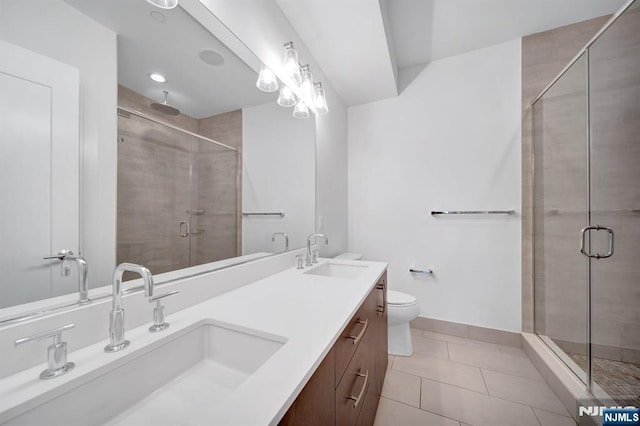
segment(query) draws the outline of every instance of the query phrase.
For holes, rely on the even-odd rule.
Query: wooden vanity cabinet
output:
[[[326,425],[351,426],[356,425],[369,426],[373,424],[386,372],[388,359],[387,348],[386,271],[373,288],[354,316],[350,320],[337,341],[303,389],[281,421],[280,425]]]

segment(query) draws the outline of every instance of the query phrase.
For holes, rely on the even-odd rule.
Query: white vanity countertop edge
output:
[[[302,270],[291,268],[170,315],[166,319],[172,326],[162,333],[148,333],[148,324],[126,332],[127,339],[131,340],[131,346],[120,352],[109,354],[103,352],[106,340],[68,354],[69,361],[77,363],[73,372],[52,380],[44,381],[38,379],[38,375],[44,368],[44,364],[37,366],[0,380],[0,423],[25,412],[126,362],[129,353],[155,343],[200,321],[210,319],[285,337],[288,341],[237,389],[233,393],[226,402],[223,410],[210,419],[192,419],[214,424],[235,424],[250,425],[275,424],[281,419],[365,298],[387,267],[387,263],[331,259],[332,263],[369,266],[357,279],[337,278],[306,274],[309,268]],[[320,264],[329,260],[321,259]]]

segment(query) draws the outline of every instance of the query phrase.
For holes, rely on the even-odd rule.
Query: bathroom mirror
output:
[[[71,141],[77,128],[77,146],[60,153],[50,134],[34,152],[24,152],[22,157],[47,152],[33,167],[22,167],[24,175],[0,182],[3,210],[15,213],[0,221],[1,235],[10,235],[21,244],[18,253],[9,246],[4,250],[22,263],[5,262],[0,281],[0,309],[77,292],[78,270],[73,262],[65,275],[59,259],[43,260],[63,248],[82,254],[88,262],[90,288],[108,285],[116,263],[129,262],[145,264],[155,275],[204,264],[207,271],[286,250],[282,232],[287,234],[289,249],[304,246],[305,236],[314,230],[315,198],[315,119],[296,120],[289,109],[276,105],[277,93],[263,93],[255,87],[259,63],[239,40],[224,36],[225,44],[211,32],[211,25],[195,19],[182,5],[170,10],[160,9],[143,0],[0,0],[0,40],[5,47],[43,64],[39,69],[55,69],[64,76],[73,74],[79,91],[68,109],[77,116],[61,120],[51,110],[33,111],[28,104],[10,108],[6,99],[0,100],[2,112],[12,110],[22,121],[12,127],[14,133],[29,134],[34,122],[57,129],[66,125]],[[46,87],[42,102],[64,98],[69,93],[55,82]],[[77,177],[65,180],[66,198],[61,200],[56,173],[76,168]],[[13,153],[6,129],[2,129],[2,165],[8,164]],[[17,230],[16,221],[22,216],[41,221]],[[0,69],[0,76],[6,80],[22,78],[12,70]],[[61,216],[70,216],[66,228],[57,225]],[[27,178],[40,167],[38,182]],[[54,158],[67,156],[70,161],[54,164]],[[18,165],[12,172],[22,173]]]

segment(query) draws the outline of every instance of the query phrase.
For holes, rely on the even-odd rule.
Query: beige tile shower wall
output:
[[[531,133],[532,125],[531,102],[605,23],[609,17],[602,17],[591,20],[524,37],[522,41],[522,316],[522,330],[526,332],[533,332],[534,325],[533,318],[533,187],[532,162],[532,138]]]
[[[228,211],[223,214],[217,212],[215,217],[202,215],[198,219],[206,222],[207,226],[217,230],[225,235],[225,239],[197,238],[196,244],[203,254],[215,256],[225,254],[229,254],[222,258],[238,256],[242,254],[242,171],[243,164],[242,159],[242,147],[243,143],[242,130],[242,110],[237,110],[198,120],[198,133],[204,136],[238,149],[236,157],[235,178],[236,190],[233,195],[228,187],[231,182],[232,177],[228,175],[231,171],[228,167],[231,163],[225,162],[226,166],[220,170],[222,181],[218,184],[226,188],[222,191],[229,199],[223,202],[219,200],[223,204],[228,205],[234,201],[230,197],[235,197],[235,215],[230,215]],[[225,156],[233,156],[233,152],[229,151]],[[233,236],[229,230],[235,225]],[[235,236],[235,242],[228,241]],[[234,248],[236,253],[231,253]]]

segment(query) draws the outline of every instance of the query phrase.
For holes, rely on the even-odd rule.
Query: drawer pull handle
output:
[[[368,384],[368,378],[369,378],[368,374],[368,370],[364,373],[366,374],[359,373],[359,372],[354,374],[359,377],[365,377],[364,382],[362,387],[357,397],[353,396],[354,395],[347,396],[347,399],[353,400],[354,401],[353,408],[357,408],[364,394]]]
[[[364,324],[364,326],[361,331],[357,336],[351,336],[353,335],[346,336],[347,339],[351,339],[354,345],[356,345],[361,339],[364,335],[367,329],[368,325],[368,319],[363,320],[365,321],[359,320],[355,321],[355,322],[360,324]]]

